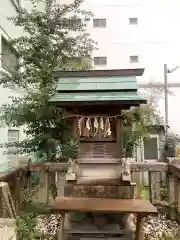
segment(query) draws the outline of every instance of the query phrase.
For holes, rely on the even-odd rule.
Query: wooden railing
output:
[[[160,202],[161,202],[162,198],[161,194],[161,190],[163,186],[167,185],[167,179],[162,179],[161,175],[163,174],[161,173],[166,173],[163,175],[167,175],[168,169],[168,165],[167,163],[159,162],[154,162],[152,163],[135,163],[131,165],[132,175],[132,182],[135,182],[136,184],[137,193],[137,197],[143,197],[142,194],[145,193],[145,198],[149,198],[150,201],[154,204]],[[144,178],[146,178],[146,181],[144,181]],[[146,182],[146,184],[143,183]]]
[[[68,163],[33,163],[29,162],[30,163],[22,165],[18,168],[11,171],[0,174],[0,182],[6,182],[9,184],[12,197],[16,210],[17,215],[24,199],[24,191],[32,193],[34,189],[36,195],[40,195],[40,201],[47,203],[49,203],[52,197],[51,190],[52,185],[59,191],[58,195],[63,195],[63,191],[65,179],[65,175],[68,168]],[[136,183],[136,190],[137,197],[144,197],[148,198],[153,204],[157,205],[163,204],[167,206],[171,209],[170,213],[180,213],[180,165],[176,162],[163,163],[163,162],[153,162],[148,163],[131,163],[132,181]],[[148,186],[143,186],[142,175],[146,174],[145,175],[148,180]],[[33,182],[33,178],[35,173],[39,173],[39,180],[35,185]],[[147,194],[146,196],[141,196],[144,190]],[[167,196],[163,196],[162,191],[165,191]],[[162,179],[162,174],[166,176],[166,177]],[[0,210],[4,207],[0,206]]]

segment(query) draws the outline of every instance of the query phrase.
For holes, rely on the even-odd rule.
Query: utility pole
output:
[[[168,74],[169,74],[175,71],[180,67],[178,66],[177,66],[174,68],[170,70],[168,69],[167,64],[164,64],[164,88],[165,104],[165,137],[166,149],[166,153],[168,149],[168,130],[169,122],[168,115],[169,117],[168,112]]]
[[[169,125],[168,120],[168,86],[167,75],[169,71],[168,72],[167,64],[164,64],[164,92],[165,96],[164,94],[165,100],[165,131],[166,143],[167,145],[168,135],[168,123]]]

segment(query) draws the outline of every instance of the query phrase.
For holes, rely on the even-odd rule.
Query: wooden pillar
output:
[[[49,179],[48,172],[46,171],[42,171],[40,175],[40,200],[45,203],[48,203],[49,197]]]
[[[49,185],[51,193],[51,195],[53,198],[54,200],[57,196],[57,192],[56,179],[56,172],[55,171],[51,171],[50,173],[49,171]]]
[[[28,164],[28,171],[27,175],[28,179],[27,178],[28,186],[28,192],[31,192],[32,188],[32,184],[31,171],[31,167],[32,163],[31,159],[29,159]]]
[[[78,140],[79,139],[78,128],[78,118],[77,117],[73,117],[72,122],[73,120],[72,134],[73,137]]]
[[[175,188],[174,190],[175,186],[174,176],[170,173],[169,172],[168,181],[168,202],[170,206],[174,204],[175,202],[175,190],[174,192]]]
[[[117,153],[120,159],[122,158],[123,152],[123,146],[122,131],[122,121],[120,117],[116,117],[116,137],[117,149]]]
[[[19,180],[20,195],[20,203],[19,204],[23,202],[25,199],[25,192],[24,194],[25,189],[24,184],[25,186],[24,182],[25,184],[24,178],[25,176],[25,172],[24,171],[20,169],[18,174]]]
[[[138,215],[137,218],[136,229],[136,233],[135,240],[143,240],[144,238],[143,226],[144,220],[144,216],[140,215]]]
[[[140,198],[141,196],[141,172],[137,171],[136,172],[132,172],[131,175],[131,182],[135,183],[136,185],[135,196],[136,198]]]
[[[15,204],[16,214],[19,215],[21,200],[21,195],[20,190],[21,192],[20,182],[21,180],[19,176],[17,176],[16,181],[15,197]]]
[[[64,196],[65,179],[66,173],[66,172],[65,171],[63,172],[57,172],[57,184],[56,182],[57,186],[57,196]]]
[[[168,215],[170,219],[174,219],[175,215],[175,180],[173,174],[169,173],[168,178],[168,202],[169,208]]]
[[[177,212],[180,213],[180,179],[178,179],[178,189],[177,187],[178,197],[177,208]]]
[[[157,202],[160,202],[161,198],[160,183],[160,172],[153,172],[149,171],[148,173],[149,183],[149,196],[150,200],[152,203],[153,204]]]
[[[44,186],[45,190],[44,188],[45,199],[45,203],[48,203],[49,201],[49,173],[47,172],[45,172],[45,179]]]
[[[179,179],[176,177],[174,177],[174,196],[175,200],[174,198],[175,201],[174,201],[177,212],[178,212],[178,208],[179,208],[178,204],[179,200]]]
[[[64,240],[64,226],[65,216],[65,212],[63,212],[61,213],[60,224],[58,232],[58,240]]]

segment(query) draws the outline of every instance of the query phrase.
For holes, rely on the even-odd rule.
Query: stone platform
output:
[[[93,239],[131,239],[129,236],[131,236],[133,229],[130,233],[129,231],[131,227],[127,224],[129,220],[128,219],[129,215],[124,213],[120,214],[121,213],[115,214],[116,213],[111,214],[101,213],[79,213],[70,213],[66,214],[65,223],[65,228],[68,235],[68,240],[75,239],[79,240],[84,238],[88,240]],[[115,199],[133,199],[134,197],[135,185],[130,183],[123,185],[96,185],[98,186],[90,185],[85,185],[77,184],[74,182],[70,182],[65,185],[65,193],[64,191],[66,197],[79,197],[92,198]],[[128,234],[128,238],[125,238],[125,233],[125,229],[128,229]]]
[[[65,196],[80,197],[102,198],[119,199],[132,199],[134,198],[135,190],[135,184],[123,185],[119,185],[111,186],[109,185],[105,186],[100,185],[96,186],[92,185],[77,185],[73,183],[69,183],[65,185],[64,194]]]

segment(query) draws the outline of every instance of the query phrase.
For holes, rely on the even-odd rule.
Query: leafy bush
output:
[[[16,225],[17,235],[19,240],[33,240],[38,239],[45,240],[49,239],[49,236],[45,236],[45,234],[37,228],[38,222],[38,218],[41,214],[48,213],[49,211],[48,206],[44,205],[46,204],[38,203],[34,204],[31,200],[25,200],[23,209],[20,213],[20,217],[19,215],[16,220]]]

